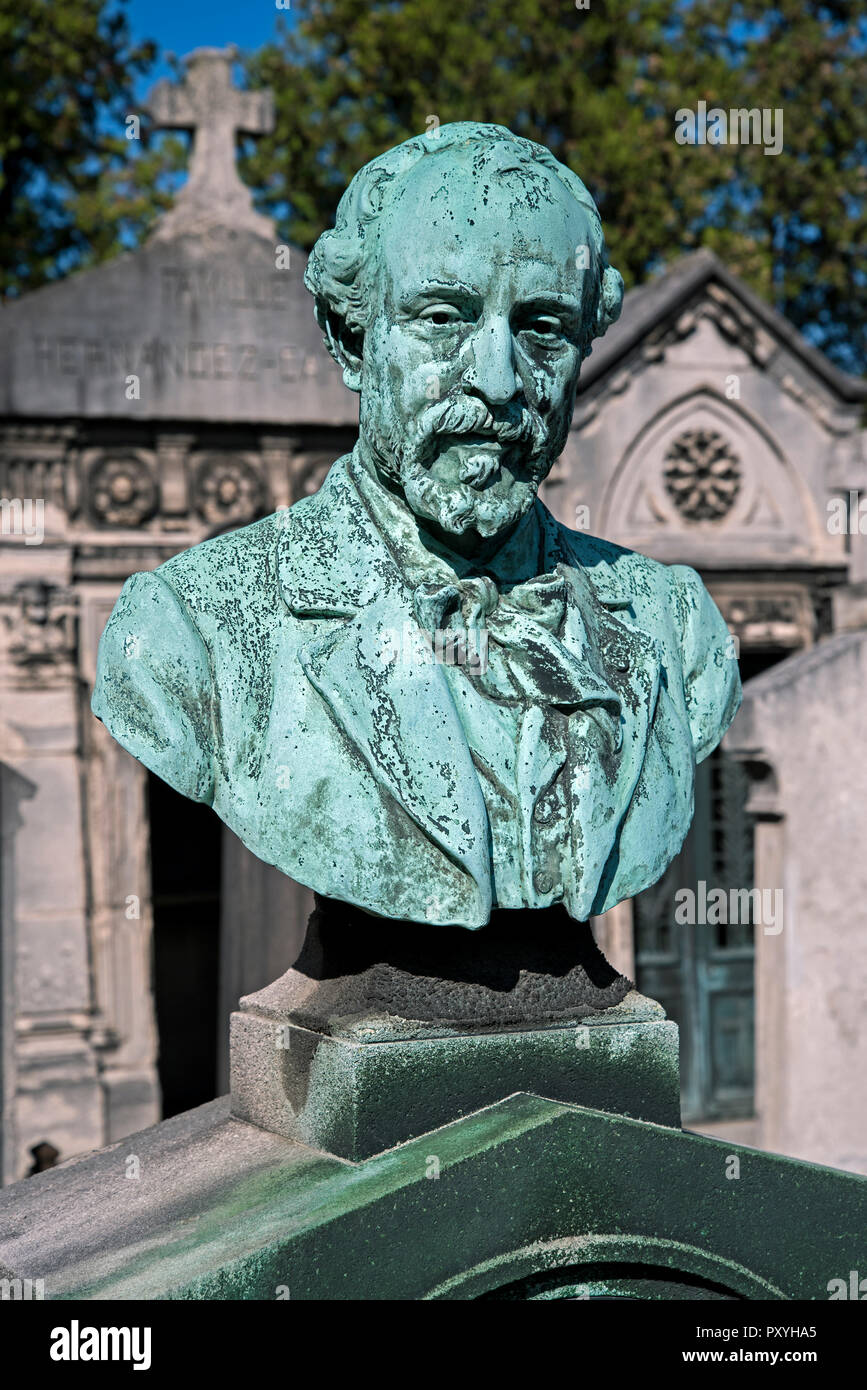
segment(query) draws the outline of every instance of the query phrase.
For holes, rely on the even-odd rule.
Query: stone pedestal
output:
[[[279,983],[243,1000],[243,1010],[232,1015],[232,1115],[317,1149],[358,1162],[520,1091],[671,1126],[679,1126],[678,1031],[660,1006],[633,991],[611,1011],[566,1025],[467,1034],[433,1029],[415,1037],[396,1020],[365,1018],[336,1037],[294,1025],[280,1005]]]
[[[557,911],[535,914],[529,924],[522,913],[494,913],[489,927],[479,933],[386,922],[318,898],[301,958],[281,979],[242,1000],[231,1026],[231,1102],[233,1116],[356,1163],[520,1091],[675,1127],[680,1123],[677,1029],[658,1004],[638,994],[601,956],[586,926]]]
[[[685,1133],[678,1126],[677,1032],[657,1004],[642,998],[588,946],[585,933],[539,913],[537,934],[519,952],[515,921],[493,920],[491,936],[411,936],[394,924],[347,935],[348,914],[329,910],[316,916],[297,967],[243,1003],[233,1020],[233,1095],[174,1118],[91,1157],[41,1174],[0,1193],[0,1277],[39,1283],[42,1298],[64,1300],[633,1299],[823,1299],[856,1269],[867,1208],[867,1180],[839,1173]],[[400,995],[424,1017],[409,1020],[393,1012]],[[422,968],[432,947],[444,973],[435,978]],[[471,1005],[483,1023],[445,1018]],[[528,1018],[508,1023],[518,998]],[[603,1009],[591,1003],[612,993],[621,997]]]

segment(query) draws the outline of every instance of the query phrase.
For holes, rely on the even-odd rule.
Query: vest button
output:
[[[553,880],[552,875],[548,872],[543,870],[536,873],[533,880],[534,886],[537,892],[544,895],[550,892],[553,887]]]

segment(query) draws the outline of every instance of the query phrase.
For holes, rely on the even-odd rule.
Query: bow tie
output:
[[[560,640],[568,603],[568,586],[559,566],[555,573],[534,577],[500,595],[493,580],[486,576],[418,586],[413,595],[414,611],[420,626],[432,635],[443,630],[476,635],[486,628],[489,638],[487,669],[466,665],[467,674],[479,681],[486,694],[539,704],[588,709],[602,706],[619,730],[621,703],[618,696],[593,668],[585,651],[580,657]]]
[[[416,617],[422,627],[430,632],[445,630],[472,631],[488,626],[495,636],[501,618],[511,609],[528,615],[553,634],[559,632],[566,611],[567,593],[564,577],[557,573],[530,579],[512,589],[502,598],[493,580],[487,576],[437,584],[422,584],[415,591],[413,600]]]

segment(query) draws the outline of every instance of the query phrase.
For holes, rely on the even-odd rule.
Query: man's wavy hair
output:
[[[353,178],[338,205],[334,228],[321,234],[312,250],[303,280],[314,297],[316,317],[331,355],[342,364],[339,339],[345,333],[360,343],[367,323],[367,274],[377,238],[371,234],[403,178],[421,159],[438,156],[456,145],[509,145],[519,166],[540,165],[553,174],[590,216],[589,269],[594,272],[585,298],[584,357],[590,354],[592,338],[601,336],[620,315],[624,283],[619,272],[609,264],[601,222],[595,202],[578,176],[557,160],[547,148],[494,124],[464,122],[448,124],[403,142],[366,164]]]

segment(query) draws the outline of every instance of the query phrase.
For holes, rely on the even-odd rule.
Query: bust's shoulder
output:
[[[347,482],[342,458],[333,465],[321,487],[317,492],[248,525],[219,535],[181,552],[160,566],[156,572],[180,594],[210,590],[225,596],[231,591],[265,594],[276,579],[279,551],[284,537],[289,548],[308,545],[321,551],[327,533],[344,534]]]
[[[697,571],[686,565],[668,565],[596,537],[562,528],[575,563],[581,565],[602,604],[624,609],[642,629],[656,638],[667,673],[670,694],[680,687],[697,763],[716,747],[740,705],[741,689],[735,650],[725,621]]]
[[[213,585],[225,592],[238,584],[255,582],[257,574],[265,575],[272,561],[272,556],[287,515],[287,511],[279,511],[244,527],[221,534],[181,552],[159,566],[156,573],[178,592],[206,587]]]
[[[700,575],[688,566],[667,564],[602,538],[561,526],[561,533],[576,564],[580,565],[602,601],[617,602],[651,600],[679,601],[681,594],[695,595],[704,588]]]

